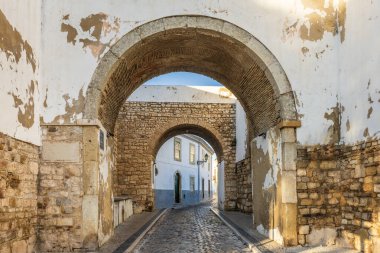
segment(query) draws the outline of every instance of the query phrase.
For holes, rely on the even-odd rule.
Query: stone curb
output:
[[[218,211],[211,207],[210,209],[224,224],[228,227],[240,238],[246,243],[251,250],[252,252],[257,253],[262,253],[262,251],[257,248],[254,243],[253,243],[247,238],[243,235],[236,229],[235,229],[233,225],[227,221],[220,215]]]
[[[168,209],[166,209],[160,213],[149,225],[133,242],[124,252],[125,253],[129,253],[133,251],[138,244],[143,238],[162,216],[166,213]]]

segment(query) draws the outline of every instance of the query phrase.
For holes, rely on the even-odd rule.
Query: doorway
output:
[[[210,199],[211,195],[211,183],[209,179],[208,181],[208,196]]]
[[[203,177],[202,180],[202,198],[203,200],[205,196],[204,191],[204,187],[205,189],[204,184],[205,181]]]
[[[175,186],[174,184],[175,192],[175,203],[180,203],[181,199],[180,197],[181,195],[180,190],[181,192],[181,176],[179,172],[176,172],[175,175]]]

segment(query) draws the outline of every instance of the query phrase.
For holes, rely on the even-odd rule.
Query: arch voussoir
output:
[[[270,51],[258,40],[244,29],[226,21],[205,16],[172,16],[151,21],[136,28],[125,35],[102,57],[90,83],[86,98],[87,99],[84,111],[84,119],[91,119],[98,118],[109,132],[113,133],[116,117],[112,116],[116,113],[114,100],[121,105],[132,92],[145,81],[155,76],[173,71],[193,71],[207,75],[220,81],[240,99],[245,108],[256,135],[262,133],[293,115],[291,119],[296,119],[296,110],[294,98],[287,99],[286,106],[283,106],[282,95],[292,90],[285,73],[280,64]],[[249,75],[242,79],[240,78],[253,66],[255,75]],[[198,36],[189,36],[190,29],[194,29]],[[115,89],[116,86],[134,86],[127,89]],[[267,102],[259,101],[264,97]]]

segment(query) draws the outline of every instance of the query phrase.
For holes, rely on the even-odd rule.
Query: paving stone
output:
[[[223,223],[211,212],[208,205],[202,205],[200,206],[169,210],[152,228],[143,239],[136,248],[135,252],[140,253],[149,253],[153,252],[157,253],[172,252],[250,252],[248,246],[242,241]]]

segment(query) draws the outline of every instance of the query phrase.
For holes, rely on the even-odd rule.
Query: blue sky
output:
[[[173,73],[164,74],[154,78],[144,83],[144,85],[173,85],[194,86],[222,86],[220,83],[213,79],[203,75],[189,72],[171,72]]]

